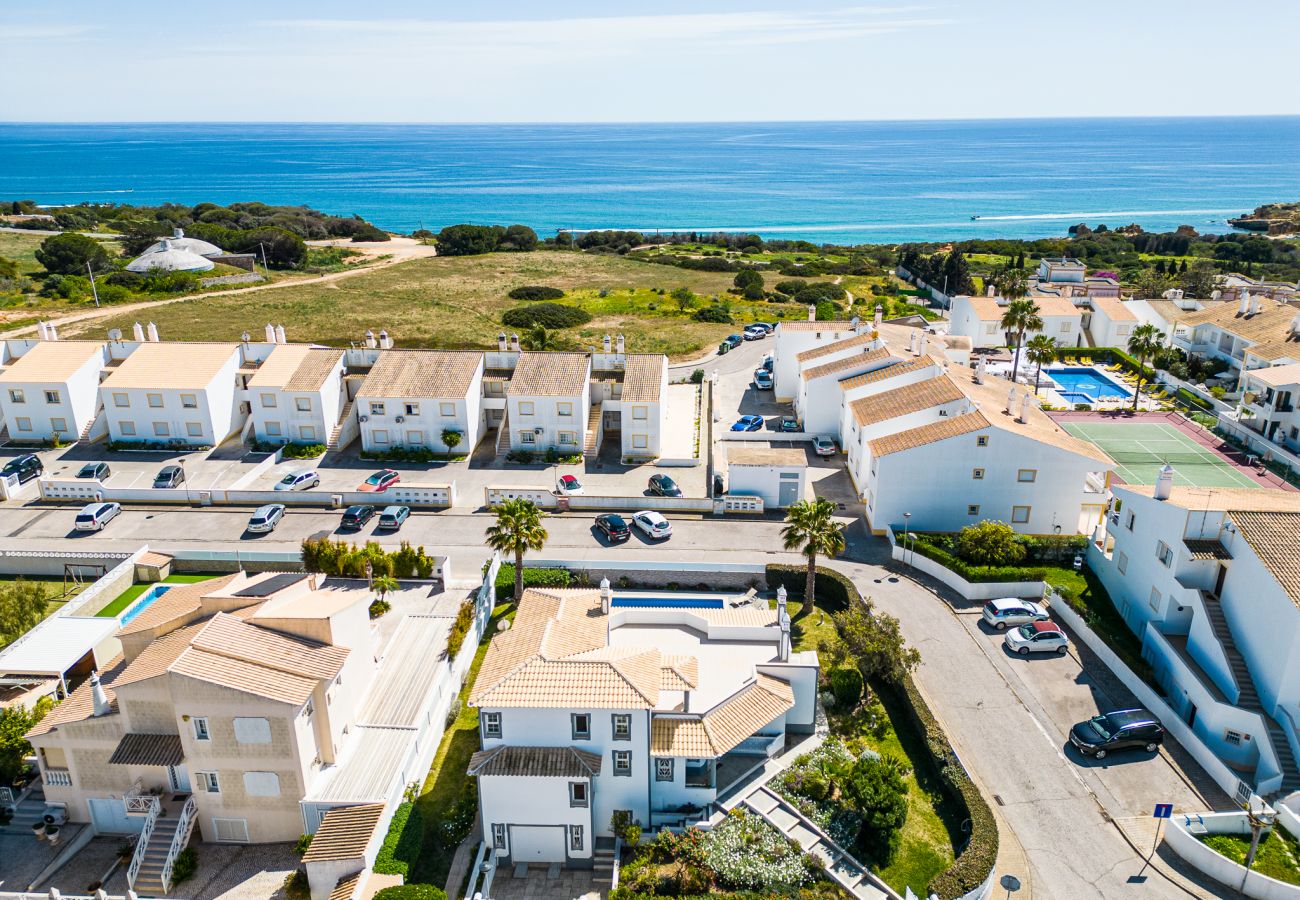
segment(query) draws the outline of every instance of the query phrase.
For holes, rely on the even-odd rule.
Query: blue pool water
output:
[[[1121,399],[1131,397],[1132,393],[1127,388],[1112,380],[1093,367],[1063,367],[1043,370],[1058,387],[1058,391],[1064,399],[1074,402],[1093,402],[1105,399]]]
[[[723,599],[693,598],[620,597],[616,597],[611,600],[612,607],[667,608],[700,608],[721,609],[725,606]]]
[[[129,607],[120,620],[120,625],[125,626],[146,609],[156,600],[170,589],[170,585],[160,584],[155,584],[147,590]]]

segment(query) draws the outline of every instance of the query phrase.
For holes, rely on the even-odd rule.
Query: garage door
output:
[[[510,833],[511,860],[516,863],[548,863],[565,861],[565,829],[561,826],[511,826]]]
[[[90,818],[98,834],[120,834],[139,833],[143,828],[145,816],[128,816],[125,811],[124,802],[119,799],[88,799]]]

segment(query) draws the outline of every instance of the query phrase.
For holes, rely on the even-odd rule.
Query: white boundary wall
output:
[[[1028,598],[1040,598],[1045,595],[1047,584],[1041,581],[972,583],[945,566],[898,544],[892,530],[887,530],[887,537],[891,545],[891,557],[940,581],[969,600],[987,600],[1011,597]]]
[[[708,513],[744,513],[761,514],[766,510],[762,497],[746,495],[723,495],[716,498],[637,496],[628,497],[580,495],[558,495],[549,488],[518,486],[485,487],[485,506],[491,508],[511,499],[527,499],[544,510],[573,511],[624,511],[657,510],[663,512]]]
[[[41,499],[60,501],[113,501],[123,503],[168,504],[199,506],[228,505],[251,506],[278,503],[288,506],[315,506],[338,508],[356,504],[383,505],[393,503],[424,507],[447,508],[455,505],[456,492],[455,483],[445,484],[399,483],[380,493],[355,491],[288,491],[217,489],[200,490],[186,489],[121,488],[109,487],[97,481],[70,479],[40,479]]]
[[[1189,864],[1223,884],[1237,890],[1256,900],[1300,900],[1300,886],[1285,883],[1265,876],[1253,870],[1247,875],[1246,868],[1226,858],[1207,846],[1186,828],[1186,816],[1175,816],[1165,827],[1163,841]],[[1208,834],[1227,834],[1250,835],[1250,829],[1245,812],[1207,813],[1200,817]],[[1292,834],[1296,834],[1292,827],[1286,827]]]

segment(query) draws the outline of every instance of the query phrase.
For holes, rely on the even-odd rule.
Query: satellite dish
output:
[[[108,336],[110,341],[120,341],[122,338],[122,331],[118,328],[113,328],[108,331]]]
[[[497,627],[498,631],[503,632],[507,631],[511,626],[511,621],[507,619],[503,619],[499,621]]]

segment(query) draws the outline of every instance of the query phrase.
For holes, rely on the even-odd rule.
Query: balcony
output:
[[[125,811],[128,816],[148,816],[160,809],[160,800],[157,795],[149,794],[128,794],[124,799]]]
[[[69,770],[65,768],[44,768],[43,781],[46,786],[59,787],[72,787],[72,782],[71,776]]]

